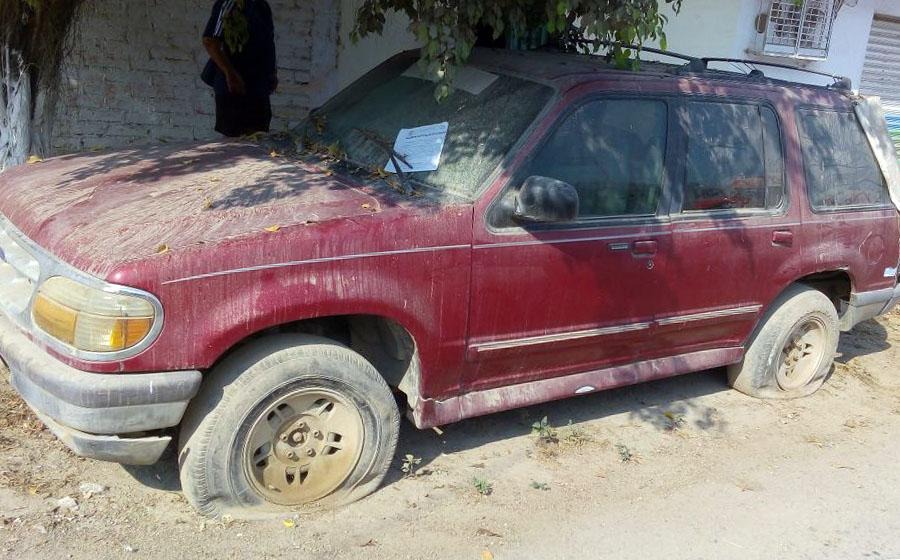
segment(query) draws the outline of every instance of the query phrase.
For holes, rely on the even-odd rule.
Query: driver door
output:
[[[664,98],[589,98],[561,115],[488,212],[484,229],[475,233],[467,361],[472,362],[464,381],[469,389],[481,389],[586,371],[645,359],[654,354],[650,338],[656,307],[667,291],[666,271],[671,238],[666,209],[668,134],[673,112]],[[531,175],[563,180],[576,188],[580,202],[579,218],[569,223],[525,224],[511,216],[516,189]]]

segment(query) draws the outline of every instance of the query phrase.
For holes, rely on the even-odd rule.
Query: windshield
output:
[[[315,143],[341,153],[350,164],[372,170],[393,169],[391,150],[401,130],[448,123],[443,146],[436,170],[404,173],[406,181],[434,189],[440,194],[447,194],[471,200],[480,186],[498,165],[547,103],[554,91],[545,85],[514,77],[473,70],[459,74],[463,78],[449,96],[439,102],[435,100],[436,83],[423,78],[415,57],[403,54],[385,63],[352,85],[311,116],[302,133]],[[407,155],[398,150],[395,155]]]

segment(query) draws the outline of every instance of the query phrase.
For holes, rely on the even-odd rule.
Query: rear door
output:
[[[473,281],[467,357],[471,364],[466,381],[470,388],[483,388],[555,376],[641,360],[650,351],[649,336],[670,249],[666,196],[668,135],[672,114],[667,100],[648,97],[596,97],[579,101],[557,119],[529,159],[511,178],[507,189],[486,213],[486,223],[476,225],[472,275]],[[517,224],[510,215],[516,187],[533,174],[569,182],[578,190],[581,206],[578,221],[553,225]]]
[[[805,167],[805,179],[809,202],[803,214],[807,268],[814,270],[847,270],[851,276],[853,293],[890,291],[896,283],[898,254],[898,213],[891,201],[886,181],[858,118],[851,107],[817,106],[799,106],[796,112]]]
[[[741,345],[752,329],[761,311],[799,271],[800,239],[800,219],[796,204],[791,204],[785,170],[785,130],[775,108],[762,100],[738,100],[719,98],[685,97],[679,108],[680,124],[678,186],[672,209],[672,253],[668,266],[668,295],[657,321],[656,341],[662,354],[681,354],[708,349]]]

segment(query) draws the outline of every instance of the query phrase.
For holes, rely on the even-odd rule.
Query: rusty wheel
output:
[[[244,466],[248,479],[258,492],[270,502],[283,505],[298,505],[313,502],[329,494],[341,485],[353,471],[359,459],[364,439],[362,418],[355,406],[338,393],[325,389],[312,388],[294,391],[271,404],[256,419],[244,447]]]

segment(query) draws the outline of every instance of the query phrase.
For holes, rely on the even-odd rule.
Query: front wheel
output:
[[[787,289],[773,304],[761,321],[751,339],[742,361],[728,368],[729,383],[737,390],[754,397],[781,399],[802,397],[811,394],[820,388],[831,369],[838,344],[839,332],[839,321],[835,307],[824,294],[806,286],[796,285]]]
[[[399,429],[399,415],[392,393],[379,373],[357,353],[330,340],[302,335],[280,335],[258,341],[224,360],[210,375],[185,416],[180,435],[179,463],[182,486],[189,501],[202,513],[212,516],[227,514],[244,517],[312,505],[337,505],[354,501],[375,490],[387,472],[395,450]]]

